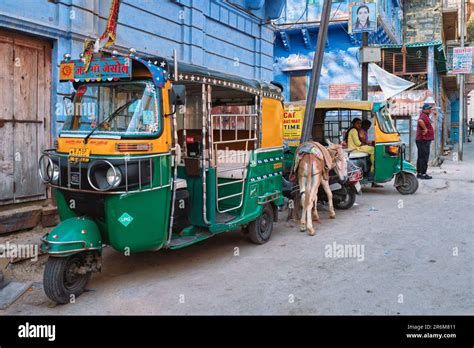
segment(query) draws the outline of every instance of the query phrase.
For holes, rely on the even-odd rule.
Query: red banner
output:
[[[111,5],[105,31],[102,35],[99,40],[99,49],[104,47],[108,47],[114,44],[116,39],[116,32],[119,10],[120,4],[120,0],[111,0]]]

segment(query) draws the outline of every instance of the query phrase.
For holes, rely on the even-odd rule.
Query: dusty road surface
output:
[[[336,220],[329,220],[327,211],[321,211],[322,223],[316,225],[318,235],[311,237],[284,222],[275,225],[273,236],[267,244],[259,246],[248,243],[238,231],[217,236],[201,243],[178,251],[164,251],[126,256],[110,249],[105,250],[102,273],[93,275],[87,291],[72,304],[55,306],[45,296],[42,289],[40,272],[32,272],[30,278],[37,283],[14,304],[0,314],[232,314],[474,314],[473,294],[474,146],[468,143],[464,163],[446,160],[442,166],[430,170],[434,177],[432,181],[420,181],[420,187],[416,195],[402,196],[389,183],[382,189],[366,189],[362,195],[357,197],[357,205],[347,211],[337,211]],[[338,245],[349,245],[359,252],[355,255],[337,254]],[[336,251],[332,256],[328,251]]]

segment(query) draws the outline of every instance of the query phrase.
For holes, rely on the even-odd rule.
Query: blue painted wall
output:
[[[319,26],[308,22],[317,21],[321,18],[322,1],[318,0],[310,1],[288,0],[281,17],[278,21],[280,27],[275,36],[273,69],[274,79],[282,84],[285,88],[284,94],[287,101],[290,97],[290,75],[295,74],[304,74],[308,76],[308,84],[311,70],[307,68],[297,69],[300,66],[313,61]],[[346,99],[359,99],[360,95],[361,68],[358,57],[361,44],[361,34],[352,35],[348,33],[348,0],[333,2],[330,16],[331,20],[339,20],[329,25],[327,42],[325,50],[318,94],[318,98],[329,99],[330,85],[359,84],[359,90],[349,94]],[[378,0],[378,11],[380,22],[377,32],[369,34],[369,44],[388,43],[398,43],[401,39],[401,14],[398,0]],[[375,84],[375,80],[369,79],[369,85]]]
[[[335,84],[360,84],[361,76],[361,71],[358,60],[358,47],[354,45],[346,31],[347,29],[347,24],[330,25],[328,32],[328,43],[326,46],[321,73],[318,97],[324,99],[329,99],[329,86]],[[292,71],[284,71],[292,66],[295,67],[295,62],[303,60],[312,63],[314,56],[318,30],[309,28],[310,46],[305,45],[300,29],[286,31],[290,42],[290,48],[288,51],[281,43],[281,39],[278,34],[275,41],[275,45],[274,54],[275,58],[274,65],[274,79],[279,82],[285,87],[284,92],[285,100],[289,100],[290,96],[290,76],[293,74],[307,74],[309,83],[311,70],[307,69],[300,69]]]
[[[171,57],[173,49],[177,49],[180,60],[186,62],[245,77],[270,81],[272,77],[273,49],[273,29],[264,23],[270,19],[279,17],[284,3],[283,0],[252,1],[246,0],[233,0],[242,10],[221,0],[122,0],[118,20],[116,48],[124,51],[133,46],[139,52]],[[0,0],[0,27],[9,29],[49,39],[53,42],[52,73],[52,115],[54,115],[55,105],[62,100],[61,94],[69,92],[70,87],[66,84],[57,84],[58,72],[56,68],[65,53],[70,53],[77,58],[82,51],[84,39],[89,37],[96,38],[101,35],[105,27],[110,5],[109,0],[63,0],[50,2],[46,0]],[[56,117],[51,117],[53,136],[57,134]]]
[[[457,99],[451,103],[451,124],[455,123],[459,125],[459,108],[460,106],[459,99]],[[454,144],[459,142],[459,128],[457,127],[452,127],[451,130],[451,140]]]
[[[316,22],[320,20],[322,10],[323,0],[286,0],[286,4],[284,8],[281,17],[277,20],[277,24],[294,23],[304,24],[306,22]],[[402,17],[401,0],[377,0],[377,14],[380,20],[379,25],[383,27],[383,31],[392,38],[389,39],[395,43],[401,43],[402,25]],[[331,20],[348,20],[349,3],[354,2],[351,0],[333,0],[331,10]],[[381,37],[376,38],[377,35],[371,35],[375,39],[380,40]],[[380,37],[381,32],[377,33]]]

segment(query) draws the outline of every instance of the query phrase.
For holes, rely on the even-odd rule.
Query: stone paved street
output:
[[[474,145],[466,144],[465,162],[454,162],[448,159],[441,166],[429,169],[435,179],[421,182],[418,192],[411,196],[401,196],[389,183],[382,189],[365,189],[363,194],[357,197],[357,206],[347,211],[338,211],[335,220],[328,220],[328,212],[321,208],[322,223],[317,225],[317,236],[311,237],[284,222],[277,223],[271,240],[266,245],[258,246],[249,243],[237,232],[219,235],[197,245],[177,251],[135,254],[127,257],[110,249],[106,249],[102,274],[94,274],[86,292],[73,304],[54,306],[41,289],[41,267],[37,267],[26,277],[37,282],[21,299],[0,314],[350,314],[470,314],[474,312],[472,283],[473,275],[473,233],[472,213],[474,206]],[[363,258],[330,258],[325,256],[326,247],[334,243],[363,246]],[[237,249],[239,256],[233,256]]]

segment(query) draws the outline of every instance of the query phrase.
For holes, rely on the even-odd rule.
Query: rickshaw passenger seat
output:
[[[176,180],[174,181],[176,188],[176,190],[185,189],[187,188],[187,183],[185,179],[180,178],[176,178]]]
[[[349,154],[349,158],[352,159],[360,158],[369,157],[369,154],[361,152],[350,152]]]

